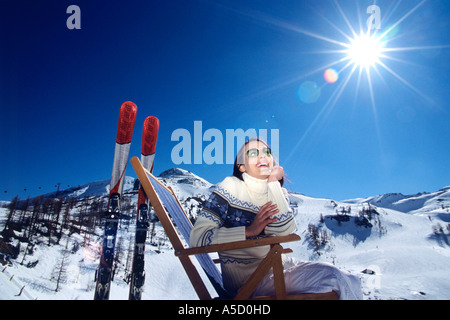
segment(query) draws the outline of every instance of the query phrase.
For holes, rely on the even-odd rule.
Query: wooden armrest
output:
[[[184,250],[175,251],[175,256],[186,255],[192,255],[232,250],[239,249],[255,247],[277,244],[296,241],[300,241],[300,236],[296,234],[292,234],[284,236],[273,236],[255,239],[252,239],[227,243],[210,245],[206,246],[189,248],[183,249]]]
[[[282,253],[285,254],[293,253],[293,250],[289,248],[283,248],[283,249]],[[213,261],[215,264],[219,264],[220,263],[220,259],[216,258],[218,259],[213,259]]]

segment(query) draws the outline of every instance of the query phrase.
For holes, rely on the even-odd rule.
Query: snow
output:
[[[388,194],[365,198],[336,201],[330,199],[314,198],[292,192],[291,197],[301,241],[287,245],[294,251],[290,256],[304,260],[325,261],[359,276],[362,282],[364,299],[409,299],[413,300],[450,299],[450,279],[448,275],[450,263],[450,232],[446,227],[450,221],[450,186],[434,192],[420,193],[414,195]],[[98,263],[102,232],[101,230],[83,246],[85,239],[77,233],[63,237],[58,245],[49,244],[45,241],[36,246],[34,252],[21,264],[22,254],[10,264],[2,265],[0,271],[0,299],[5,300],[37,299],[42,300],[93,300],[95,284],[95,273]],[[145,254],[146,281],[144,286],[143,299],[175,300],[194,300],[198,299],[179,261],[164,236],[163,229],[156,225],[157,237],[165,243],[159,245],[147,243]],[[210,194],[212,185],[194,174],[181,169],[171,169],[162,174],[160,179],[172,187],[189,214],[195,216],[198,212],[197,205]],[[87,195],[107,195],[110,181],[101,181],[63,191],[65,195],[81,198]],[[124,272],[119,272],[112,283],[110,300],[127,300],[129,287],[124,280]],[[329,236],[325,244],[315,249],[307,229],[312,224]],[[55,269],[64,256],[66,260],[66,274],[60,290],[56,292]],[[126,249],[133,239],[135,226],[133,222],[129,227],[124,226],[117,232]],[[370,208],[378,212],[365,221],[359,213]],[[2,231],[8,210],[0,207],[0,228]],[[124,192],[132,192],[134,184],[134,179],[127,177]],[[207,279],[205,281],[214,296],[214,292]],[[25,266],[34,262],[33,268]],[[134,202],[137,195],[132,195]],[[367,269],[372,271],[363,273]]]

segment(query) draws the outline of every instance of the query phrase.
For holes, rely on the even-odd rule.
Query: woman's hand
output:
[[[279,212],[277,206],[270,201],[262,206],[257,214],[255,218],[250,226],[246,227],[245,233],[246,237],[254,237],[259,235],[269,223],[275,222],[278,219],[270,219],[270,215],[271,216]]]
[[[268,182],[277,181],[281,180],[284,176],[284,170],[280,165],[279,167],[278,165],[273,167],[271,172],[268,178]]]

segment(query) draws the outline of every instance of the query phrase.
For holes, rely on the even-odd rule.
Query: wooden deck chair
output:
[[[300,240],[299,236],[295,234],[277,237],[271,237],[198,247],[186,248],[176,230],[176,226],[188,244],[193,226],[171,188],[165,186],[143,167],[138,157],[132,157],[131,162],[143,188],[151,203],[170,241],[174,248],[175,254],[180,260],[200,300],[208,300],[212,298],[190,256],[195,255],[208,278],[221,299],[235,299],[239,300],[250,299],[257,286],[267,273],[273,270],[276,296],[272,297],[257,297],[253,299],[280,299],[323,300],[336,299],[337,295],[333,292],[325,293],[312,293],[297,295],[290,295],[286,294],[281,254],[291,252],[293,250],[283,248],[280,244]],[[224,287],[221,274],[209,254],[215,252],[270,245],[271,249],[266,257],[235,296],[231,296]]]

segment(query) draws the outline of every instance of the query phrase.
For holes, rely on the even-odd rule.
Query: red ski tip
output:
[[[142,149],[141,151],[144,156],[154,154],[156,150],[156,145],[159,127],[159,119],[153,116],[148,116],[144,121],[143,131],[142,144]]]
[[[133,132],[137,111],[137,107],[134,103],[130,101],[125,101],[121,106],[120,111],[118,128],[116,142],[120,144],[130,143],[132,139]]]

